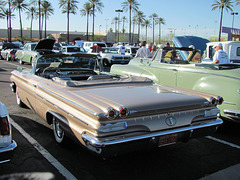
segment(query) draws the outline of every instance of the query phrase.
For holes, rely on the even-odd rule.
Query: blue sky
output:
[[[139,10],[143,11],[147,18],[154,13],[158,14],[158,16],[164,18],[166,23],[165,25],[162,25],[162,36],[168,36],[171,30],[175,31],[175,35],[196,35],[201,36],[207,38],[211,35],[217,35],[219,28],[220,11],[216,10],[212,11],[212,4],[216,1],[214,0],[148,0],[136,0],[140,5]],[[118,16],[118,13],[115,12],[116,9],[122,9],[121,3],[125,0],[100,0],[104,4],[104,8],[102,10],[102,14],[97,12],[95,19],[95,32],[104,32],[108,26],[108,30],[111,26],[114,30],[114,26],[112,23],[114,17]],[[59,0],[53,0],[49,2],[51,2],[54,9],[54,15],[50,16],[48,20],[47,28],[50,30],[55,30],[66,31],[67,23],[66,19],[66,14],[62,14],[58,4]],[[76,15],[70,15],[70,31],[75,31],[82,32],[86,31],[86,17],[80,15],[79,9]],[[229,13],[231,12],[224,11],[223,26],[232,27],[233,16]],[[240,14],[234,16],[234,28],[240,28]],[[13,29],[19,29],[18,13],[15,11],[16,17],[13,21]],[[30,22],[26,18],[24,12],[22,16],[23,22],[23,27],[30,27]],[[0,28],[6,28],[6,20],[0,20]],[[79,0],[78,8],[81,9],[86,0]],[[235,2],[234,4],[233,10],[240,13],[240,6],[235,6]],[[125,16],[129,19],[129,12],[123,12],[120,17]],[[34,29],[38,29],[38,22],[36,19],[34,22]],[[152,36],[152,29],[148,29],[148,37]],[[144,37],[145,35],[145,28],[143,28],[141,32],[141,36]],[[90,30],[92,30],[92,18],[90,21]],[[128,30],[128,22],[127,24],[127,32]],[[156,31],[159,28],[155,27]]]

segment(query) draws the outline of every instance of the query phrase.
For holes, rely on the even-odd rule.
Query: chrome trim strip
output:
[[[85,142],[89,142],[92,146],[101,147],[118,144],[120,143],[124,143],[132,141],[144,139],[149,138],[166,135],[170,134],[179,133],[187,131],[192,131],[197,129],[210,127],[214,126],[218,126],[222,124],[224,122],[220,119],[216,119],[216,121],[205,124],[193,126],[186,127],[175,129],[165,131],[157,132],[152,133],[138,136],[125,138],[121,139],[104,142],[102,142],[86,134],[82,134],[82,138]]]
[[[211,73],[200,71],[195,70],[191,69],[188,69],[180,67],[160,67],[150,66],[151,68],[162,69],[167,69],[172,70],[183,71],[196,73],[205,74],[215,75],[224,77],[231,78],[238,80],[240,80],[240,78],[238,78],[231,76],[224,75],[216,73]],[[163,64],[165,63],[160,63]],[[139,66],[141,66],[140,64]]]

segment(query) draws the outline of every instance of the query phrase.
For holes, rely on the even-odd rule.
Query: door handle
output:
[[[32,83],[33,87],[37,87],[37,85],[33,84]]]

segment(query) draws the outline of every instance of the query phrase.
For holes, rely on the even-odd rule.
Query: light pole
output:
[[[231,15],[233,15],[232,26],[232,30],[233,32],[234,22],[234,15],[238,15],[238,12],[231,12]]]
[[[117,12],[118,12],[118,43],[119,41],[119,28],[120,16],[120,12],[123,12],[123,10],[119,9],[114,11]]]

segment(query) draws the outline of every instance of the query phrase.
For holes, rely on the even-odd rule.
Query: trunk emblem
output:
[[[168,117],[168,119],[167,117],[165,121],[168,126],[174,126],[176,123],[176,119],[173,117]]]

